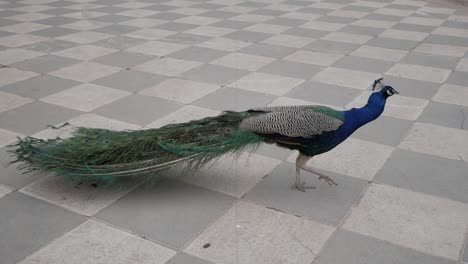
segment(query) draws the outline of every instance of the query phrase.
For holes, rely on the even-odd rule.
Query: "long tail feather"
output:
[[[134,131],[112,131],[103,129],[87,128],[80,128],[68,139],[59,138],[46,140],[31,137],[19,138],[18,142],[12,146],[12,152],[17,158],[11,163],[22,162],[20,169],[37,170],[52,172],[57,174],[100,181],[108,181],[117,177],[150,174],[182,164],[190,171],[195,171],[208,162],[227,153],[234,153],[242,151],[247,147],[255,147],[262,142],[262,138],[250,132],[238,129],[241,120],[255,113],[243,112],[226,112],[216,117],[210,117],[185,123],[168,125],[160,128]]]

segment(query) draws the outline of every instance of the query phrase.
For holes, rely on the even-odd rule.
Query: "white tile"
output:
[[[38,52],[25,49],[11,48],[1,51],[0,52],[0,64],[5,65],[7,65],[22,61],[27,60],[38,57],[46,54],[44,53]]]
[[[218,111],[190,105],[187,105],[174,112],[170,113],[170,114],[159,119],[146,126],[152,128],[158,128],[170,124],[182,123],[207,117],[216,116],[221,113]]]
[[[1,27],[0,26],[0,30],[20,34],[28,33],[30,32],[48,28],[52,27],[50,26],[49,26],[41,24],[28,22],[24,22],[24,23],[15,24],[7,26]]]
[[[293,78],[270,74],[264,73],[260,73],[256,72],[248,75],[234,82],[229,85],[230,87],[262,93],[270,94],[274,95],[279,96],[283,95],[304,82],[304,80],[302,79]]]
[[[49,176],[32,183],[24,188],[20,189],[21,192],[56,205],[63,207],[83,215],[91,216],[108,206],[137,186],[137,181],[125,180],[125,184],[117,184],[109,186],[101,185],[98,182],[97,187],[85,183],[80,185],[73,182],[68,178],[63,176]]]
[[[386,15],[397,16],[406,17],[411,15],[414,11],[412,10],[399,9],[393,8],[389,8],[385,7],[372,12],[376,14]]]
[[[55,94],[50,95],[41,99],[43,101],[49,103],[63,106],[69,108],[87,112],[92,110],[96,108],[114,101],[124,97],[130,94],[128,92],[88,83],[85,83],[60,92]]]
[[[410,120],[416,120],[428,104],[430,102],[427,100],[411,97],[407,97],[400,95],[396,95],[387,99],[383,115],[401,119]],[[348,110],[349,109],[354,107],[357,108],[363,107],[367,102],[369,97],[372,93],[371,91],[366,91],[363,93],[352,102],[347,105]]]
[[[380,8],[385,6],[389,4],[387,2],[383,2],[365,1],[358,1],[354,3],[351,5],[362,6],[374,8]]]
[[[243,41],[224,38],[220,37],[222,38],[214,38],[204,42],[197,44],[196,46],[214,49],[226,51],[233,52],[248,46],[251,45],[250,43]]]
[[[128,49],[127,50],[127,51],[152,55],[161,56],[165,56],[176,51],[183,49],[189,46],[185,45],[158,41],[149,41],[139,45],[135,46]]]
[[[468,205],[450,200],[389,186],[372,184],[356,207],[352,208],[350,216],[343,225],[345,229],[373,237],[432,255],[458,260],[468,222]]]
[[[396,24],[398,23],[396,22],[381,20],[362,19],[356,21],[351,23],[351,25],[358,26],[368,27],[377,28],[386,28],[384,29],[390,28]]]
[[[203,187],[212,190],[224,193],[240,198],[259,182],[265,176],[273,170],[282,161],[272,158],[245,152],[240,154],[225,155],[202,168],[194,174],[181,174],[174,168],[174,176],[185,182]]]
[[[405,51],[393,49],[382,48],[364,45],[359,48],[350,54],[353,56],[363,57],[368,58],[387,61],[396,62],[400,61],[401,59],[407,55],[407,52]]]
[[[468,72],[468,58],[464,58],[462,59],[461,59],[456,68],[457,71],[461,71]]]
[[[27,21],[33,21],[45,19],[46,19],[54,16],[50,15],[47,15],[42,13],[23,13],[25,14],[13,15],[15,16],[5,17],[8,19],[26,22]]]
[[[119,24],[137,27],[142,28],[147,28],[151,27],[168,23],[169,21],[157,19],[147,18],[135,18],[137,19],[133,19],[121,22]]]
[[[62,50],[58,52],[52,53],[55,55],[81,60],[90,60],[103,56],[119,51],[115,49],[106,48],[98,46],[92,45],[81,45],[68,49]]]
[[[196,3],[196,2],[191,1],[179,0],[170,0],[172,1],[164,2],[165,5],[168,5],[178,7],[189,7],[197,4]]]
[[[468,51],[468,47],[458,46],[446,45],[427,43],[421,43],[421,44],[417,46],[413,51],[429,54],[448,56],[459,57],[463,57],[466,52]]]
[[[274,61],[275,59],[267,57],[247,54],[239,53],[231,53],[227,55],[214,60],[209,63],[237,69],[243,69],[253,71],[257,70],[266,65]]]
[[[17,35],[13,35],[0,38],[0,42],[2,46],[13,48],[15,47],[19,47],[32,44],[38,43],[49,39],[49,38],[38,36],[27,34],[15,34]]]
[[[227,34],[237,31],[233,29],[220,27],[206,26],[201,26],[196,28],[183,32],[186,33],[205,36],[212,37],[220,37]]]
[[[433,18],[417,17],[407,17],[400,22],[404,23],[413,24],[425,26],[439,26],[445,21],[442,19]]]
[[[38,74],[32,72],[19,70],[14,68],[0,68],[0,87],[17,82],[28,79],[33,77],[38,76]]]
[[[416,123],[412,128],[399,146],[399,148],[406,149],[413,151],[439,156],[452,159],[468,161],[468,131],[459,129],[451,128],[430,124],[420,123]]]
[[[451,14],[455,12],[457,10],[448,8],[442,8],[430,7],[424,6],[426,7],[422,7],[417,11],[424,13],[429,13],[446,14]]]
[[[366,72],[329,67],[315,75],[311,80],[312,80],[324,83],[337,85],[346,87],[359,89],[364,90],[371,86],[374,80],[378,79],[380,75],[379,74]]]
[[[468,106],[468,87],[448,84],[444,84],[438,91],[436,95],[434,96],[433,100],[435,101],[452,104]]]
[[[184,251],[188,253],[210,261],[214,263],[225,264],[234,264],[241,263],[245,264],[296,263],[311,263],[332,233],[335,228],[298,217],[245,202],[239,202],[190,244]],[[202,246],[209,241],[211,245],[207,249]]]
[[[185,17],[180,19],[174,20],[174,22],[183,23],[185,23],[197,25],[207,25],[215,23],[221,21],[221,19],[209,17],[197,16],[188,16],[190,17]]]
[[[93,62],[85,61],[86,62],[79,63],[68,67],[62,68],[56,71],[49,73],[51,75],[63,78],[68,79],[74,80],[82,82],[90,82],[102,77],[107,76],[120,71],[122,69],[115,67],[109,66]]]
[[[319,65],[324,66],[329,66],[331,65],[340,59],[344,57],[344,56],[345,55],[322,52],[308,51],[300,50],[284,58],[284,60],[286,60],[298,62],[302,63]]]
[[[326,14],[329,16],[343,17],[354,18],[361,18],[369,14],[368,12],[355,11],[349,10],[337,10],[333,12]]]
[[[13,132],[2,129],[0,129],[0,147],[3,147],[12,143],[16,141],[18,135],[19,137],[20,135]]]
[[[158,40],[177,33],[177,32],[159,29],[151,28],[146,28],[139,30],[128,33],[123,35],[124,36],[141,39],[150,40]]]
[[[90,31],[83,31],[81,32],[75,33],[59,37],[57,37],[57,39],[76,43],[81,44],[87,44],[95,42],[106,39],[112,37],[112,35]]]
[[[91,20],[81,20],[73,23],[62,25],[60,27],[72,29],[82,31],[92,30],[106,26],[111,25],[111,23],[109,23]]]
[[[140,18],[149,16],[154,15],[159,13],[156,11],[149,10],[145,9],[133,9],[131,10],[127,10],[122,12],[116,13],[116,15],[120,15],[132,17]]]
[[[43,130],[33,135],[33,137],[43,139],[53,139],[59,137],[63,139],[71,137],[78,127],[99,128],[113,130],[136,130],[141,128],[140,126],[112,119],[94,114],[84,114],[77,117],[67,121],[70,125],[58,129],[54,129],[50,128]]]
[[[449,76],[451,72],[449,69],[438,68],[418,65],[406,64],[396,64],[390,69],[385,73],[389,75],[405,78],[438,83],[442,83],[446,81]]]
[[[254,32],[267,33],[274,34],[278,34],[285,31],[289,29],[291,27],[286,26],[276,25],[271,24],[259,23],[260,24],[255,24],[251,26],[242,29],[245,30]]]
[[[172,78],[162,82],[157,85],[144,90],[139,93],[146,95],[162,98],[187,104],[199,99],[215,91],[221,87],[216,85],[186,80],[176,78]]]
[[[197,8],[185,7],[183,8],[179,8],[171,10],[171,12],[185,15],[190,16],[198,15],[204,13],[208,11],[205,9]]]
[[[431,33],[435,34],[448,36],[461,37],[465,37],[465,39],[468,35],[468,29],[455,28],[447,27],[439,27]]]
[[[337,31],[346,26],[346,24],[336,23],[327,22],[317,21],[310,21],[300,26],[300,27],[310,29],[326,31]]]
[[[130,2],[126,2],[122,4],[118,4],[114,6],[119,7],[127,9],[138,9],[154,5],[150,3],[147,3],[134,1]]]
[[[231,20],[238,21],[256,23],[260,23],[273,18],[272,16],[259,15],[253,14],[243,14],[239,15],[228,19]]]
[[[336,3],[322,2],[318,2],[310,5],[310,7],[317,8],[326,9],[330,9],[335,10],[340,9],[346,5]]]
[[[23,105],[31,102],[35,100],[28,98],[22,97],[17,95],[8,93],[1,91],[0,92],[0,113]]]
[[[109,14],[102,12],[90,11],[86,11],[86,17],[87,19],[91,19],[107,15]],[[83,19],[83,12],[81,11],[79,12],[65,14],[62,16],[66,17],[78,19]]]
[[[377,172],[381,169],[390,155],[393,149],[393,147],[362,140],[352,138],[348,138],[346,141],[339,145],[334,149],[330,151],[312,158],[306,165],[320,170],[324,170],[366,180],[372,180]]]
[[[28,5],[17,8],[13,8],[13,10],[24,12],[35,13],[40,13],[38,12],[49,10],[55,8],[53,7],[37,4],[33,4],[35,5]],[[68,9],[68,6],[67,7]]]
[[[219,11],[235,13],[241,13],[239,14],[247,13],[251,12],[255,10],[255,8],[242,6],[235,5],[233,2],[232,5],[231,5],[218,9]],[[240,2],[244,2],[242,1],[237,1]]]
[[[318,14],[299,12],[289,12],[285,14],[278,17],[285,18],[296,19],[300,20],[304,20],[309,21],[314,20],[322,16]]]
[[[60,237],[24,260],[20,264],[35,264],[39,263],[58,264],[104,263],[139,263],[143,264],[166,263],[170,258],[176,254],[174,250],[167,248],[145,239],[112,227],[94,220],[88,220],[71,231]]]
[[[374,37],[371,36],[358,34],[354,34],[343,32],[332,32],[321,39],[332,41],[348,43],[354,44],[358,44],[362,45]]]
[[[387,38],[391,38],[403,40],[420,41],[424,40],[429,34],[424,32],[407,31],[403,30],[387,29],[378,36],[380,37]]]
[[[427,1],[423,1],[405,0],[397,0],[392,2],[394,3],[392,4],[397,4],[404,5],[420,7],[427,5]]]
[[[104,5],[91,4],[90,2],[95,2],[91,0],[80,0],[78,1],[71,1],[74,2],[80,2],[80,4],[77,4],[69,6],[67,4],[66,8],[68,9],[72,9],[82,11],[87,11],[100,8],[105,7]]]
[[[272,4],[264,8],[266,9],[280,11],[289,12],[293,12],[302,8],[300,6],[292,5],[278,3],[276,4]]]
[[[3,185],[0,184],[0,198],[11,192],[12,190]]]
[[[315,39],[307,37],[295,36],[293,35],[280,34],[273,36],[261,42],[265,43],[293,48],[301,48],[309,44],[315,40]]]
[[[464,16],[460,15],[452,15],[447,19],[451,21],[462,22],[468,22],[468,16],[466,15]]]
[[[185,72],[201,65],[203,63],[191,61],[178,59],[168,58],[162,58],[158,59],[152,60],[135,67],[136,70],[163,75],[170,76],[177,76]]]

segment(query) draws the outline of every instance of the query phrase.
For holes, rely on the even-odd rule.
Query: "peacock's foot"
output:
[[[308,185],[307,186],[305,182],[299,183],[301,182],[296,182],[295,187],[297,189],[303,192],[304,192],[308,189],[313,189],[317,188],[314,186]]]
[[[337,185],[335,186],[339,185],[331,178],[327,176],[321,175],[319,176],[319,180],[323,180],[329,184],[330,185]]]

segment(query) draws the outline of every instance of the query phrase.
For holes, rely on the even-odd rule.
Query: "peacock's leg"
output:
[[[308,189],[314,189],[317,187],[305,185],[307,184],[306,183],[301,181],[300,176],[300,172],[301,168],[303,168],[305,164],[305,163],[312,157],[301,154],[300,153],[296,160],[296,173],[295,188],[296,188],[301,191],[305,192],[307,188]]]
[[[297,173],[297,167],[299,164],[299,168],[317,175],[319,176],[319,180],[323,180],[329,184],[330,185],[338,185],[333,179],[328,176],[324,175],[320,172],[313,168],[307,167],[305,165],[307,161],[311,158],[310,156],[306,156],[300,153],[296,161],[296,175]]]

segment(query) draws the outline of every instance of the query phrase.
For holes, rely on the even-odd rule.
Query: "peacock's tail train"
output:
[[[88,128],[78,128],[70,138],[64,139],[59,138],[46,140],[30,137],[20,138],[16,144],[12,145],[12,152],[17,159],[11,163],[21,162],[20,169],[26,169],[26,172],[37,170],[68,176],[82,180],[101,181],[110,181],[122,176],[151,175],[158,171],[181,165],[191,171],[195,171],[208,162],[225,154],[243,151],[247,147],[255,147],[262,142],[262,138],[253,133],[239,129],[239,125],[243,119],[255,114],[251,112],[226,112],[218,116],[206,118],[179,124],[172,124],[160,128],[134,131],[112,131],[104,129]]]

